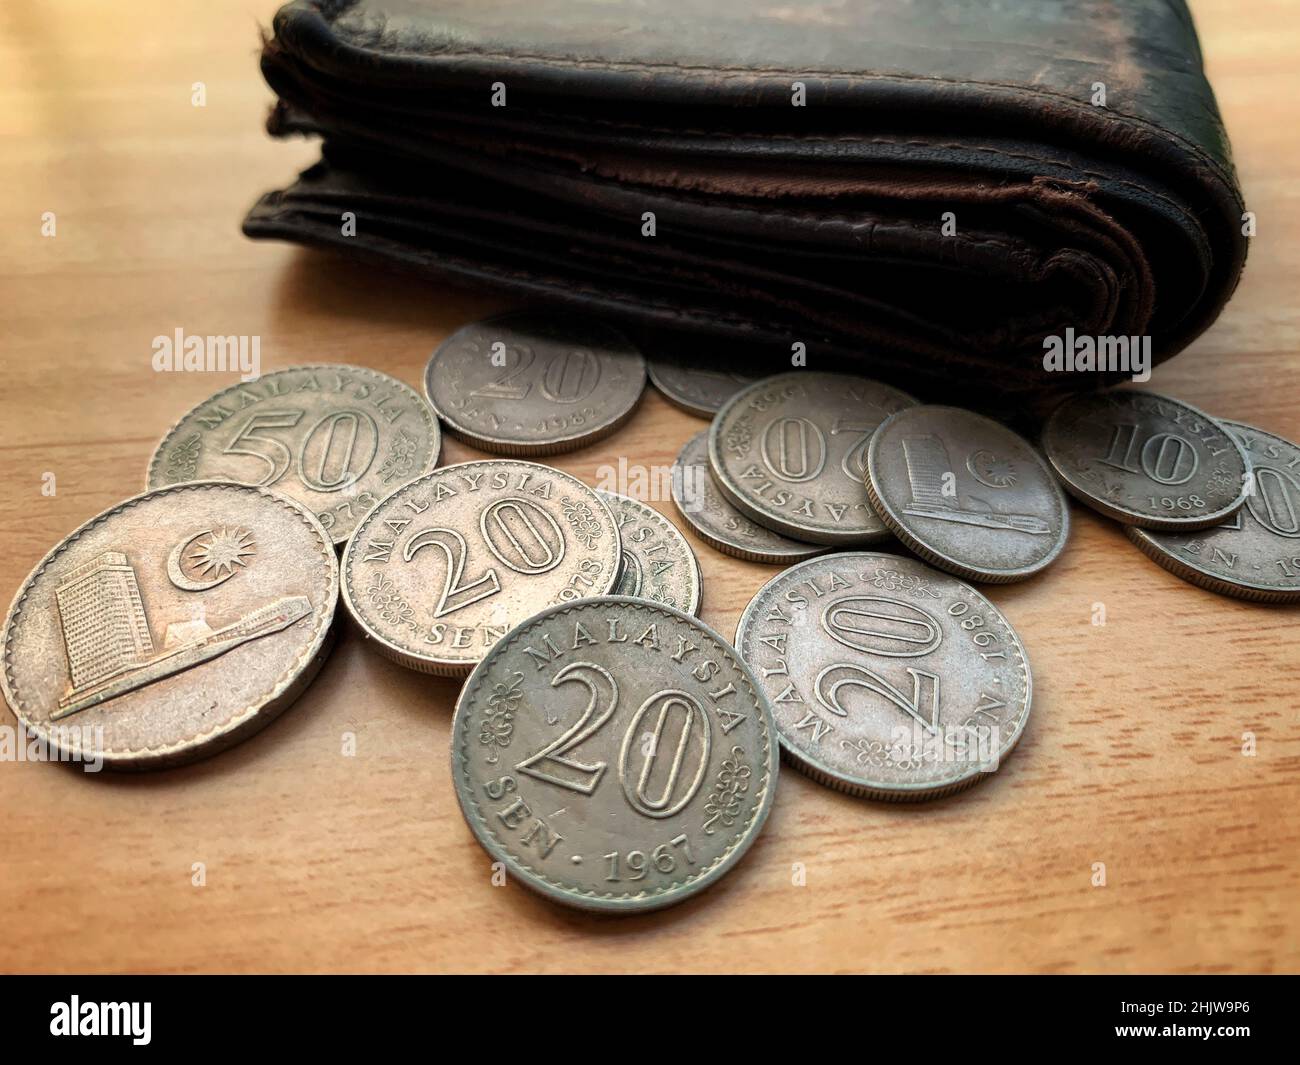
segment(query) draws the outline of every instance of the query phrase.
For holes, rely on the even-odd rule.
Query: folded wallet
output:
[[[279,98],[268,123],[273,135],[320,135],[323,158],[287,189],[263,195],[243,222],[246,234],[338,248],[356,257],[493,286],[527,303],[552,304],[622,323],[644,346],[747,353],[780,369],[801,343],[811,366],[833,358],[928,397],[977,394],[1031,404],[1128,377],[1128,367],[1069,373],[1044,366],[1051,337],[1125,338],[1148,345],[1156,363],[1179,351],[1213,322],[1239,280],[1246,252],[1241,195],[1191,19],[1183,0],[779,0],[769,6],[748,0],[298,0],[279,10],[262,55],[262,73]]]

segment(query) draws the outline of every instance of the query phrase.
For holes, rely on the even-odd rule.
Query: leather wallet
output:
[[[298,0],[279,10],[261,56],[263,74],[279,98],[268,123],[273,135],[319,134],[323,158],[287,189],[262,196],[243,223],[246,234],[339,248],[354,256],[495,286],[531,303],[550,303],[622,322],[645,345],[748,352],[780,369],[802,343],[810,363],[836,358],[930,398],[979,395],[1021,404],[1116,382],[1128,371],[1056,372],[1043,359],[1051,337],[1147,338],[1156,363],[1179,351],[1212,323],[1237,284],[1246,255],[1242,203],[1222,122],[1203,70],[1197,37],[1184,0],[783,0],[770,6],[739,0]]]

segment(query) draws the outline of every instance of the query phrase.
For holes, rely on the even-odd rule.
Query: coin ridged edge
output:
[[[1210,515],[1184,520],[1164,520],[1158,515],[1147,516],[1121,509],[1087,493],[1085,489],[1075,486],[1047,443],[1053,423],[1072,400],[1067,398],[1048,415],[1039,434],[1041,449],[1049,468],[1066,492],[1084,506],[1123,525],[1170,533],[1199,531],[1220,524],[1237,513],[1246,503],[1248,495],[1245,482],[1237,499],[1225,508]],[[1208,422],[1221,428],[1225,437],[1236,449],[1244,460],[1244,469],[1247,474],[1252,470],[1253,464],[1245,449],[1226,427],[1224,422],[1185,402],[1160,393],[1132,390],[1143,395],[1181,406]]]
[[[200,408],[233,391],[256,384],[265,378],[291,372],[306,371],[347,371],[394,382],[407,389],[417,401],[416,405],[431,432],[431,455],[427,465],[417,477],[436,468],[442,451],[440,422],[432,406],[421,392],[398,378],[374,369],[345,363],[330,364],[329,363],[295,365],[271,370],[252,381],[240,381],[216,392],[188,409],[168,429],[155,447],[146,471],[145,490],[168,486],[152,484],[156,467],[167,445],[185,420]],[[336,547],[343,545],[351,534],[337,539],[330,531],[327,536]],[[246,482],[231,481],[227,483],[242,484]],[[176,484],[191,482],[172,482]]]
[[[546,876],[509,852],[489,827],[480,832],[479,822],[487,823],[477,798],[465,795],[460,780],[462,764],[468,764],[465,742],[458,740],[461,716],[467,703],[484,681],[479,675],[483,662],[478,663],[458,696],[452,718],[450,756],[454,792],[469,829],[488,854],[529,875],[517,874],[521,883],[533,891],[561,904],[608,913],[646,913],[685,901],[718,881],[740,861],[756,840],[770,813],[779,772],[779,736],[770,702],[747,663],[729,641],[701,619],[662,604],[633,597],[605,595],[546,608],[509,631],[488,654],[509,639],[551,617],[592,605],[629,605],[643,610],[658,611],[700,627],[735,663],[766,723],[762,761],[769,772],[759,800],[755,803],[737,842],[705,867],[680,883],[631,896],[577,889]]]
[[[1184,562],[1142,534],[1152,531],[1133,526],[1126,526],[1124,530],[1127,537],[1145,556],[1169,573],[1189,583],[1216,594],[1240,600],[1273,605],[1283,605],[1300,603],[1300,588],[1291,590],[1262,588],[1258,586],[1238,584],[1207,573]]]
[[[599,493],[575,476],[559,469],[528,461],[503,459],[472,459],[427,471],[419,476],[402,484],[380,499],[360,521],[346,542],[339,558],[339,588],[346,613],[362,635],[379,654],[404,667],[425,674],[455,678],[468,676],[482,659],[470,661],[454,661],[419,656],[392,643],[369,627],[361,617],[353,603],[346,575],[353,543],[374,514],[398,493],[431,476],[453,472],[460,468],[499,461],[521,461],[565,478],[594,494],[609,516],[615,535],[615,562],[607,592],[617,582],[622,549],[617,520],[606,502],[599,498]],[[489,648],[483,657],[493,649]]]
[[[775,712],[773,720],[783,760],[795,770],[821,784],[842,793],[878,801],[909,803],[942,798],[965,790],[991,774],[976,767],[965,776],[928,788],[924,786],[893,788],[854,779],[839,771],[814,761],[812,755],[794,748],[775,721]],[[976,588],[966,585],[966,590],[995,612],[1019,651],[1019,670],[1025,686],[1024,707],[1018,718],[1018,727],[1007,748],[999,752],[998,767],[1013,753],[1027,729],[1033,707],[1033,683],[1028,654],[1018,633],[999,608]],[[739,647],[742,630],[750,618],[754,607],[768,586],[787,575],[781,572],[764,583],[745,606],[737,623],[736,634],[737,655],[745,661]],[[899,558],[886,552],[844,552],[844,554],[868,554]],[[789,568],[789,572],[802,567],[802,563]]]
[[[324,663],[326,645],[333,635],[332,628],[339,596],[341,570],[332,539],[309,509],[289,496],[268,489],[232,481],[204,480],[167,485],[132,496],[86,521],[49,550],[24,581],[12,601],[4,623],[4,665],[0,680],[6,702],[25,727],[50,741],[55,750],[74,752],[75,748],[63,748],[44,736],[44,730],[23,717],[24,708],[11,683],[13,631],[33,583],[56,557],[93,528],[143,501],[146,497],[205,488],[233,488],[254,491],[291,510],[321,539],[323,558],[332,580],[327,609],[310,643],[272,687],[270,696],[258,704],[249,704],[222,725],[216,725],[183,741],[151,747],[119,749],[106,748],[98,752],[113,769],[142,768],[164,763],[173,755],[189,751],[202,737],[221,735],[221,743],[203,744],[193,755],[194,760],[219,752],[240,741],[249,722],[265,714],[262,724],[267,725],[295,701]]]

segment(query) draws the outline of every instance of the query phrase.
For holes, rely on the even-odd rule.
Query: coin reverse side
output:
[[[806,542],[842,546],[876,542],[886,538],[889,532],[870,506],[863,482],[868,441],[879,424],[892,414],[917,403],[911,396],[879,382],[847,374],[798,371],[763,379],[737,394],[720,410],[709,431],[709,461],[719,489],[733,505],[755,521],[783,535]]]
[[[610,594],[643,598],[698,615],[702,591],[702,578],[699,564],[688,542],[676,527],[652,507],[628,496],[597,490],[613,514],[619,530],[622,554],[620,575]]]
[[[750,561],[774,564],[788,564],[823,553],[827,548],[790,539],[754,522],[729,503],[719,491],[708,465],[708,432],[704,431],[691,438],[680,453],[673,468],[672,489],[673,501],[684,520],[702,540],[723,553]]]
[[[510,628],[548,606],[608,592],[619,575],[620,543],[615,518],[598,493],[567,473],[535,463],[501,459],[449,465],[406,484],[380,502],[359,526],[342,554],[342,596],[348,611],[380,652],[411,669],[446,675],[464,675]]]
[[[1051,471],[1032,445],[1004,426],[984,416],[959,408],[925,405],[904,410],[881,425],[869,444],[866,487],[877,514],[906,546],[933,565],[971,581],[1006,582],[1023,579],[1043,569],[1058,557],[1069,535],[1068,502]]]
[[[1123,388],[1066,400],[1048,418],[1041,437],[1048,459],[1068,491],[1086,505],[1124,524],[1169,531],[1196,529],[1217,525],[1240,510],[1246,499],[1247,456],[1239,444],[1221,423],[1186,403],[1152,392]]]
[[[514,878],[557,902],[592,910],[636,913],[676,903],[708,887],[733,867],[756,838],[770,810],[778,769],[778,753],[769,706],[753,675],[723,638],[692,616],[645,600],[604,597],[546,609],[516,628],[497,644],[468,679],[458,701],[452,727],[451,766],[456,793],[467,822],[493,860],[505,862]]]
[[[1022,736],[1031,708],[1031,675],[1025,652],[1015,631],[995,606],[968,585],[912,559],[881,553],[853,552],[821,556],[788,569],[765,584],[744,611],[737,630],[737,650],[755,672],[772,703],[778,736],[789,762],[822,784],[851,794],[889,801],[938,798],[969,787],[996,769]]]
[[[1148,557],[1181,578],[1222,595],[1261,602],[1287,603],[1300,601],[1300,447],[1286,439],[1242,423],[1220,421],[1242,446],[1251,464],[1253,488],[1243,508],[1218,526],[1200,531],[1170,533],[1127,527],[1126,534]]]
[[[345,541],[367,509],[398,485],[436,466],[442,442],[436,418],[421,396],[403,382],[374,370],[344,365],[310,365],[277,370],[220,391],[185,414],[165,436],[153,455],[147,477],[149,489],[190,480],[221,479],[267,487],[297,499],[314,512],[337,545]]]
[[[338,590],[338,559],[330,537],[306,507],[288,497],[254,487],[222,482],[197,482],[160,488],[126,500],[85,523],[51,550],[20,587],[4,624],[3,694],[24,728],[72,757],[102,754],[106,766],[123,769],[170,767],[218,752],[263,727],[298,696],[325,659]]]
[[[458,329],[434,352],[425,369],[425,394],[450,433],[472,445],[497,454],[528,456],[552,455],[572,450],[607,436],[630,417],[644,390],[646,374],[644,357],[621,333],[601,323],[566,315],[535,312],[519,312],[499,316]]]

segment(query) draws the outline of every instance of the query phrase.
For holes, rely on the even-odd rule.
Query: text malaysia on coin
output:
[[[509,629],[545,607],[607,593],[617,578],[620,559],[619,533],[609,508],[595,491],[561,470],[521,460],[489,460],[446,466],[405,485],[379,503],[361,522],[342,555],[342,594],[347,609],[382,654],[418,671],[447,675],[466,674]]]
[[[317,516],[336,544],[343,544],[365,512],[394,487],[435,466],[440,452],[440,433],[431,409],[413,389],[386,374],[347,365],[313,365],[278,370],[222,390],[187,413],[166,435],[156,450],[147,473],[150,488],[191,480],[220,479],[272,488],[302,502]]]
[[[863,484],[867,446],[874,429],[891,414],[917,403],[912,397],[879,382],[851,375],[796,371],[761,380],[733,397],[719,412],[708,433],[710,467],[724,496],[747,516],[781,534],[807,542],[834,545],[868,544],[888,537],[886,528],[871,507]]]
[[[621,333],[601,323],[564,315],[520,311],[462,327],[440,345],[428,362],[425,374],[425,394],[450,433],[475,446],[499,454],[526,456],[558,454],[599,440],[623,424],[633,411],[644,389],[646,376],[644,357]]]
[[[692,530],[709,545],[724,553],[750,561],[774,564],[789,564],[823,553],[827,548],[790,539],[754,522],[731,505],[719,492],[708,465],[708,430],[694,436],[680,452],[673,469],[671,490],[676,507]]]
[[[4,626],[4,695],[23,727],[60,751],[84,758],[101,753],[106,765],[126,769],[166,767],[216,753],[266,725],[306,687],[324,659],[338,592],[338,566],[334,545],[308,509],[289,498],[254,487],[218,482],[200,482],[158,489],[127,500],[92,519],[57,545],[29,576],[15,598]]]
[[[754,382],[759,375],[745,370],[754,363],[744,363],[738,358],[723,356],[711,356],[707,350],[681,350],[650,355],[647,360],[648,377],[658,391],[677,407],[699,417],[710,418],[736,393]]]
[[[786,570],[767,583],[744,610],[737,632],[737,651],[752,668],[771,701],[780,742],[792,764],[821,783],[852,794],[884,800],[932,799],[963,789],[996,769],[1022,736],[1031,708],[1031,676],[1024,650],[1011,625],[992,604],[970,586],[908,558],[880,553],[853,552],[825,555]]]
[[[882,424],[869,445],[867,489],[876,511],[901,542],[927,562],[969,580],[1007,582],[1026,578],[1050,564],[1061,553],[1069,533],[1068,503],[1054,476],[1035,448],[1017,434],[986,417],[960,408],[926,405],[907,409]]]
[[[1122,388],[1094,395],[1075,397],[1061,404],[1048,418],[1041,437],[1048,459],[1070,493],[1092,509],[1126,524],[1171,531],[1205,528],[1222,523],[1244,505],[1248,464],[1245,453],[1221,423],[1187,404],[1151,392]]]
[[[1261,602],[1300,602],[1300,447],[1285,439],[1241,423],[1220,421],[1244,448],[1251,464],[1251,489],[1243,508],[1215,528],[1177,533],[1161,532],[1128,527],[1125,532],[1146,555],[1175,575],[1219,594]]]
[[[469,825],[494,861],[503,861],[525,885],[559,902],[599,911],[640,912],[679,902],[714,883],[737,862],[761,830],[773,798],[779,753],[768,704],[752,674],[724,639],[692,616],[642,600],[610,596],[549,609],[528,620],[502,639],[470,676],[457,703],[452,730],[451,764],[455,791]]]
[[[688,542],[676,527],[653,508],[635,499],[617,493],[600,491],[618,525],[622,555],[620,575],[610,594],[645,598],[695,615],[699,612],[702,582],[699,564]]]

